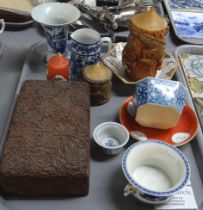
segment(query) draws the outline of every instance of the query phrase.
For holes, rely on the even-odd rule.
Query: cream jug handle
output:
[[[112,40],[108,37],[102,37],[100,42],[102,43],[100,44],[104,43],[108,43],[108,48],[107,53],[108,55],[112,47]]]

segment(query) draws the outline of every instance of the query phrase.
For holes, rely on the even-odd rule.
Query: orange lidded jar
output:
[[[47,79],[49,80],[62,77],[63,79],[68,80],[69,76],[69,63],[68,59],[64,56],[60,54],[57,54],[49,58],[48,62],[48,66]]]

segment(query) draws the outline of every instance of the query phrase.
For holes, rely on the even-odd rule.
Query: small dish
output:
[[[202,137],[203,126],[203,85],[202,87],[203,81],[203,70],[202,66],[203,62],[203,47],[200,45],[184,45],[177,47],[177,48],[175,52],[175,57],[180,60],[180,65],[179,70],[176,75],[178,80],[183,82],[182,83],[186,86],[187,86],[190,91],[191,95],[190,99],[191,104],[193,104],[197,114],[199,120],[200,128],[201,126],[200,132],[198,132]],[[201,137],[200,137],[201,140],[203,138]]]
[[[171,0],[168,0],[168,3],[171,9],[189,10],[195,10],[199,11],[199,10],[203,9],[203,2],[198,0],[188,1]]]
[[[32,24],[33,22],[33,21],[29,12],[23,11],[12,9],[0,7],[0,17],[4,19],[6,27],[11,28],[23,28],[28,26]]]
[[[109,155],[113,155],[118,154],[127,143],[129,139],[129,133],[127,129],[122,125],[118,123],[114,122],[105,122],[101,124],[100,124],[94,129],[93,133],[93,137],[98,147],[105,153]]]
[[[203,15],[201,6],[203,5],[201,1],[177,1],[179,5],[173,5],[171,4],[171,0],[163,0],[163,2],[165,6],[167,12],[173,29],[176,36],[176,37],[184,42],[193,44],[202,45],[203,43],[202,22],[202,15]],[[179,8],[175,8],[172,6],[178,6]],[[186,8],[181,8],[180,9],[180,5],[184,7]],[[188,2],[189,6],[186,5]],[[194,7],[199,7],[200,8],[196,8]]]
[[[200,97],[201,99],[203,96],[203,88],[202,84],[203,80],[203,58],[203,53],[202,55],[194,54],[183,54],[179,55],[179,58],[181,65],[184,74],[190,91],[192,96],[192,98]]]
[[[197,132],[198,126],[198,122],[197,117],[195,113],[189,105],[185,105],[181,116],[176,127],[164,130],[162,129],[157,129],[144,127],[135,122],[134,118],[128,113],[128,105],[132,99],[132,97],[130,97],[125,100],[120,109],[119,113],[119,117],[121,124],[125,126],[127,128],[130,133],[131,137],[137,140],[158,139],[165,142],[178,147],[183,145],[187,143],[192,140],[195,136]]]
[[[181,190],[187,183],[189,179],[190,175],[190,167],[189,162],[183,153],[178,149],[164,142],[157,140],[152,141],[145,141],[136,143],[130,146],[125,152],[123,156],[122,162],[122,166],[123,172],[127,180],[130,184],[127,185],[124,190],[124,196],[131,194],[141,201],[145,203],[152,204],[162,204],[168,202],[174,194]]]
[[[122,52],[124,47],[126,43],[124,42],[119,42],[121,43],[117,43],[112,49],[109,55],[103,56],[102,60],[112,71],[124,84],[131,85],[135,85],[135,82],[130,80],[125,73],[125,68],[122,63]],[[156,77],[164,79],[171,79],[173,76],[178,66],[178,64],[174,56],[166,52],[165,56],[161,69],[157,71],[157,73]]]

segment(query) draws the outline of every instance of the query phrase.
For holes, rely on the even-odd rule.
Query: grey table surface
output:
[[[123,189],[126,183],[126,181],[121,170],[121,161],[123,152],[116,156],[110,158],[100,155],[93,150],[92,149],[91,158],[90,190],[88,196],[79,198],[69,198],[65,197],[61,198],[13,198],[1,197],[0,202],[0,209],[23,210],[44,210],[61,209],[76,210],[80,209],[95,210],[148,209],[152,209],[136,202],[132,196],[125,198],[123,196]],[[41,30],[37,25],[33,25],[25,29],[10,31],[5,31],[0,36],[0,40],[3,46],[3,53],[0,59],[0,136],[2,133],[9,114],[10,108],[21,73],[23,66],[25,57],[31,46],[35,43],[41,41],[46,41]],[[91,135],[94,128],[100,123],[106,121],[118,121],[118,114],[120,106],[125,99],[133,93],[134,87],[122,84],[117,78],[113,77],[112,96],[109,102],[103,105],[95,107],[91,107]],[[203,186],[202,182],[203,178],[203,174],[202,167],[200,166],[202,159],[202,154],[199,154],[195,138],[194,140],[180,148],[189,159],[191,167],[191,180],[198,208],[203,210]],[[171,31],[167,39],[167,50],[173,53],[176,47],[182,43],[175,39]],[[129,144],[133,143],[132,138],[129,143]],[[122,33],[118,35],[123,35]]]

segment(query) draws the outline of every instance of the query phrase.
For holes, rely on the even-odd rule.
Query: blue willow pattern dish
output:
[[[142,105],[147,103],[151,103],[161,105],[168,106],[174,108],[179,112],[182,112],[185,102],[186,96],[187,94],[186,89],[180,82],[169,80],[160,79],[158,78],[148,77],[144,79],[137,82],[136,81],[136,85],[135,96],[134,97],[137,103],[137,105]]]
[[[171,13],[175,26],[176,31],[178,36],[182,37],[183,38],[198,38],[202,39],[203,37],[203,23],[202,18],[203,14],[200,12],[182,11],[180,11],[172,10]]]
[[[203,2],[200,0],[189,0],[185,1],[175,0],[169,0],[170,7],[173,9],[180,9],[182,8],[189,9],[193,8],[198,9],[203,9]]]

